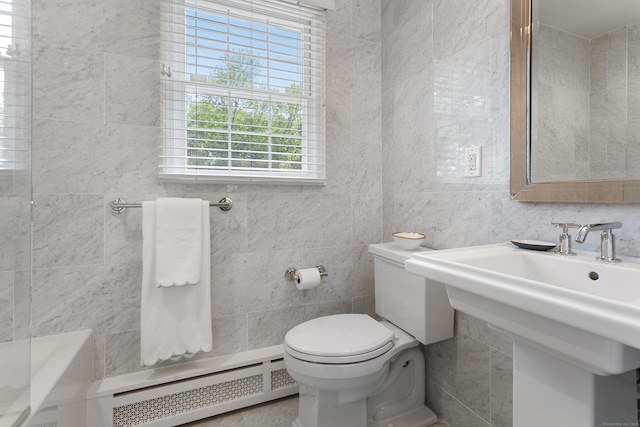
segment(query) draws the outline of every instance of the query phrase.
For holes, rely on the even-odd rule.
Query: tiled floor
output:
[[[296,395],[295,397],[287,398],[237,411],[198,421],[183,425],[183,427],[286,427],[290,427],[297,414],[298,403],[298,399]]]
[[[291,423],[295,418],[297,414],[298,400],[297,396],[255,406],[250,408],[229,413],[183,425],[182,427],[290,427]],[[443,421],[441,421],[431,427],[450,427]]]

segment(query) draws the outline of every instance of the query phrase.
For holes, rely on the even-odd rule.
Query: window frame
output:
[[[209,76],[188,73],[187,54],[185,48],[187,44],[187,20],[194,19],[187,11],[195,10],[223,17],[218,9],[205,7],[216,2],[211,0],[169,0],[170,17],[164,21],[162,88],[164,94],[163,107],[163,134],[161,162],[159,178],[169,181],[211,181],[221,183],[291,183],[322,185],[326,184],[325,167],[325,109],[324,72],[319,77],[309,72],[303,73],[301,92],[307,96],[293,96],[286,93],[210,84],[201,81]],[[188,126],[189,94],[219,96],[231,98],[266,100],[299,105],[302,109],[301,150],[301,169],[276,169],[271,167],[267,170],[229,166],[225,168],[189,167]],[[292,23],[278,18],[268,17],[273,26],[299,32]],[[248,12],[228,6],[226,0],[223,5],[235,18],[245,16],[252,22]],[[302,69],[311,69],[318,59],[306,58]],[[312,44],[311,36],[302,34],[303,43]],[[269,131],[266,135],[269,141],[278,135]],[[271,154],[281,154],[268,149],[267,153],[271,163]],[[227,151],[230,161],[232,149]],[[229,139],[234,134],[228,131]],[[309,110],[314,110],[316,114],[310,114]],[[308,161],[312,158],[321,159],[314,161]]]

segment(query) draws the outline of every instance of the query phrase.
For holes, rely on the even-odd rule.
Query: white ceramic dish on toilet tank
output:
[[[399,247],[404,250],[412,250],[418,248],[425,239],[426,235],[420,233],[403,231],[393,233],[394,240]]]

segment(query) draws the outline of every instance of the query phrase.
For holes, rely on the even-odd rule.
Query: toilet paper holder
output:
[[[297,274],[297,269],[294,267],[289,267],[285,272],[284,276],[287,280],[299,282],[299,277]],[[316,268],[317,268],[319,272],[321,277],[323,277],[328,276],[328,272],[326,271],[325,267],[321,265],[317,265]]]

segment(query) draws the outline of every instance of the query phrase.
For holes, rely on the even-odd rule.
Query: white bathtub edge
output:
[[[53,354],[44,361],[43,365],[32,371],[31,388],[31,414],[33,415],[43,408],[47,399],[55,387],[69,368],[71,363],[77,355],[92,337],[93,333],[92,328],[83,330],[66,333],[33,338],[31,343],[32,359],[44,348],[49,348],[53,345],[54,349]]]

